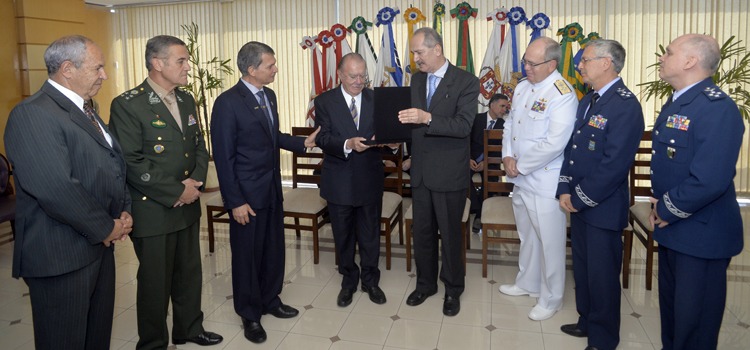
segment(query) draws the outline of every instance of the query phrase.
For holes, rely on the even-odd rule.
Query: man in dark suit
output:
[[[12,276],[23,277],[29,288],[33,319],[35,345],[36,349],[109,349],[111,336],[115,289],[114,241],[126,238],[132,228],[132,219],[129,213],[131,203],[125,182],[125,164],[120,146],[99,117],[84,104],[97,93],[107,76],[104,70],[104,59],[101,49],[89,39],[81,36],[67,36],[54,41],[46,50],[44,56],[49,78],[38,92],[15,107],[10,115],[4,137],[17,188],[17,209]]]
[[[675,39],[660,58],[660,78],[672,86],[676,92],[663,107],[654,125],[651,176],[653,191],[651,221],[655,225],[654,238],[659,242],[658,271],[662,349],[716,349],[725,306],[727,287],[726,272],[731,258],[743,250],[743,227],[733,181],[744,131],[744,123],[735,102],[711,81],[720,61],[720,49],[715,39],[706,35],[688,34]]]
[[[493,129],[503,129],[504,120],[503,116],[507,114],[510,104],[508,96],[501,94],[494,94],[489,101],[489,107],[488,111],[477,114],[472,127],[470,153],[472,154],[469,163],[472,177],[476,172],[481,176],[484,169],[484,130]],[[472,229],[474,233],[478,233],[481,228],[481,216],[483,197],[483,186],[471,190],[471,212],[476,213]],[[496,178],[490,180],[497,181]],[[494,156],[500,157],[500,154]],[[473,188],[473,180],[471,185]]]
[[[341,86],[323,93],[315,99],[316,123],[321,129],[315,141],[325,154],[322,171],[321,197],[327,201],[336,248],[339,257],[338,270],[343,276],[340,293],[337,298],[337,304],[342,307],[349,306],[361,278],[363,291],[368,293],[372,303],[381,304],[386,303],[386,296],[378,286],[380,275],[378,264],[380,244],[380,223],[383,189],[383,166],[380,149],[362,143],[374,137],[373,109],[373,91],[365,88],[367,69],[365,61],[359,54],[351,53],[344,56],[339,63],[338,70]],[[355,261],[355,244],[359,246],[361,272]]]
[[[233,299],[235,310],[242,318],[245,337],[253,343],[263,343],[268,336],[260,323],[261,316],[268,313],[278,318],[290,318],[298,315],[298,310],[282,303],[279,297],[283,285],[285,253],[283,225],[283,211],[279,153],[281,148],[295,152],[305,152],[305,147],[314,147],[317,131],[306,138],[294,137],[280,132],[276,96],[274,91],[264,86],[273,82],[278,70],[274,52],[268,45],[258,42],[248,42],[238,52],[237,63],[243,77],[236,85],[220,95],[214,103],[211,126],[214,155],[221,192],[225,207],[230,213],[230,244],[232,252],[232,271]]]
[[[469,138],[478,103],[479,83],[476,77],[448,62],[443,53],[442,39],[433,28],[424,27],[417,30],[410,41],[410,49],[420,70],[412,79],[411,92],[412,108],[399,112],[399,118],[402,123],[416,124],[412,132],[412,152],[411,183],[413,190],[414,219],[413,230],[417,276],[416,288],[407,299],[407,305],[416,306],[437,292],[438,264],[438,229],[442,240],[442,267],[439,278],[445,285],[445,295],[443,313],[448,316],[455,316],[460,310],[460,296],[464,289],[464,267],[462,260],[461,220],[470,178],[468,170],[470,151]]]
[[[134,201],[133,214],[135,221],[133,244],[139,261],[137,299],[138,349],[165,349],[169,344],[169,333],[166,321],[170,299],[173,310],[172,343],[177,344],[191,342],[201,345],[219,344],[223,339],[220,335],[204,330],[201,306],[202,275],[199,239],[199,229],[201,212],[199,196],[207,171],[208,156],[198,123],[195,102],[191,95],[177,88],[187,84],[187,75],[190,70],[185,42],[171,36],[157,36],[148,40],[145,53],[148,76],[144,82],[114,99],[111,106],[111,129],[122,145],[128,166],[128,184]]]
[[[578,106],[574,131],[564,152],[565,156],[560,173],[557,191],[560,207],[571,215],[571,235],[576,304],[579,317],[577,323],[562,325],[561,330],[570,335],[580,337],[588,336],[588,349],[615,349],[619,343],[621,290],[619,277],[622,264],[623,245],[621,238],[623,229],[628,225],[629,202],[628,175],[644,129],[644,123],[641,105],[619,76],[625,62],[625,50],[618,42],[611,40],[595,40],[587,44],[578,67],[584,80],[593,90],[586,95]]]

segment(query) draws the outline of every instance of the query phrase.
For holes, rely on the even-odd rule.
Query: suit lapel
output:
[[[180,128],[169,110],[166,106],[165,102],[161,100],[156,92],[152,88],[148,82],[144,80],[144,82],[136,89],[142,89],[147,96],[147,100],[151,111],[159,119],[164,122],[169,126],[180,132]],[[181,111],[182,114],[182,108]]]
[[[459,69],[450,64],[449,64],[444,77],[440,81],[432,97],[430,106],[428,106],[428,111],[432,111],[436,105],[440,103],[440,101],[444,99],[443,96],[447,97],[451,88],[452,84],[453,86],[455,72],[454,69]],[[425,98],[426,101],[426,95]]]
[[[261,109],[259,104],[256,98],[245,84],[240,80],[235,87],[242,98],[242,100],[245,105],[253,118],[259,119],[262,125],[264,125],[263,129],[267,136],[273,140],[270,130],[268,126],[267,118]],[[269,102],[271,99],[269,96]]]
[[[351,113],[350,106],[351,101],[347,101],[341,90],[341,85],[333,89],[337,89],[333,97],[333,105],[332,118],[336,118],[336,124],[342,126],[345,135],[352,135],[350,134],[360,135]],[[363,114],[365,113],[364,95],[363,94],[360,110],[359,118],[360,126],[359,130],[362,130],[366,118]]]
[[[81,128],[86,132],[101,145],[109,150],[111,148],[104,138],[91,122],[88,116],[67,97],[46,81],[42,87],[42,90],[50,96],[63,110],[67,111],[69,117],[72,122]],[[102,125],[104,125],[102,121],[97,118]]]

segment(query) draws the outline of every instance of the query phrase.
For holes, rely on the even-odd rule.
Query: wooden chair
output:
[[[292,178],[294,188],[284,193],[284,218],[290,217],[294,219],[294,223],[284,223],[284,229],[295,229],[298,238],[301,230],[311,231],[313,238],[313,257],[314,264],[319,264],[319,228],[329,221],[326,201],[321,198],[319,188],[299,188],[299,184],[303,183],[320,185],[320,172],[322,165],[323,153],[293,153]],[[315,129],[311,127],[292,127],[292,136],[309,136]],[[310,220],[310,224],[301,224],[300,219]]]
[[[384,191],[382,201],[382,209],[380,222],[381,226],[380,234],[385,237],[386,259],[386,269],[390,271],[391,265],[391,234],[397,226],[399,230],[399,243],[403,245],[404,236],[403,223],[403,181],[402,158],[402,146],[399,147],[395,154],[387,151],[383,151],[383,160],[392,162],[393,166],[385,166],[384,170],[387,174],[384,178]]]
[[[482,214],[481,220],[482,224],[482,276],[487,278],[488,252],[489,243],[507,243],[520,244],[520,239],[513,237],[489,236],[489,230],[504,231],[517,231],[512,205],[511,198],[506,196],[500,196],[499,194],[512,192],[513,188],[512,183],[502,181],[506,174],[502,166],[502,140],[503,130],[497,129],[495,130],[485,130],[483,145],[484,143],[485,164],[482,176],[484,183]],[[490,177],[496,178],[500,181],[490,181]]]
[[[630,187],[630,210],[629,223],[633,230],[625,232],[624,248],[625,250],[623,260],[628,262],[628,266],[623,268],[623,279],[629,272],[629,264],[632,253],[632,249],[633,235],[635,235],[638,239],[646,248],[646,289],[651,291],[652,287],[654,254],[657,250],[657,246],[653,238],[653,228],[649,221],[649,215],[651,210],[651,206],[650,202],[642,201],[635,202],[635,196],[652,197],[650,175],[651,147],[652,135],[652,131],[645,131],[641,143],[637,151],[635,160],[631,168],[629,177]]]
[[[405,248],[406,252],[406,268],[407,272],[411,272],[412,260],[412,235],[413,213],[413,205],[411,205],[404,216],[405,222],[406,244]],[[464,250],[463,248],[462,260],[464,265],[464,269],[466,270],[467,256],[467,250],[469,246],[468,240],[470,240],[469,236],[471,231],[470,227],[469,218],[470,217],[469,213],[471,205],[471,202],[467,197],[462,216],[462,224],[461,229]]]
[[[206,213],[208,230],[209,252],[213,253],[215,249],[215,232],[214,223],[225,223],[229,224],[230,220],[226,209],[225,209],[221,195],[215,196],[206,202]]]
[[[16,198],[12,184],[10,182],[10,176],[12,176],[12,170],[8,161],[4,155],[0,154],[0,223],[10,221],[12,236],[9,241],[15,240],[15,227],[16,205]]]

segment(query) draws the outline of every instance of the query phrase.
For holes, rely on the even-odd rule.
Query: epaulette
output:
[[[719,88],[715,86],[707,86],[703,91],[703,92],[708,98],[708,99],[713,101],[715,100],[719,100],[727,97],[726,93],[725,93]]]
[[[560,93],[562,95],[568,94],[572,92],[572,91],[565,80],[561,79],[554,81],[554,84],[557,89]]]
[[[634,95],[631,91],[626,88],[618,88],[616,91],[617,94],[623,99],[628,99],[633,97]]]
[[[124,100],[128,101],[137,96],[145,91],[143,87],[139,87],[128,91],[126,91],[120,95],[120,97],[126,99]]]

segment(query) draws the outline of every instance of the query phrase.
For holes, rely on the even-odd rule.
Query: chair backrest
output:
[[[4,155],[0,154],[0,196],[12,195],[14,192],[13,188],[10,182],[10,176],[12,175],[12,171],[8,160]]]
[[[484,145],[484,165],[483,174],[484,187],[483,198],[486,199],[494,194],[509,193],[513,191],[513,183],[504,182],[506,173],[502,165],[502,145],[503,129],[484,130],[483,147]]]
[[[384,168],[385,175],[384,180],[384,190],[396,193],[403,196],[403,192],[404,182],[402,166],[403,162],[403,144],[401,144],[395,153],[387,151],[390,150],[386,147],[382,153],[382,160],[391,162],[395,165],[391,166],[385,165]]]
[[[644,132],[638,149],[635,155],[635,159],[633,164],[631,167],[629,176],[630,196],[630,205],[632,206],[635,202],[635,196],[645,196],[652,197],[650,175],[650,168],[652,145],[652,131],[649,130]]]
[[[321,173],[323,157],[323,152],[316,152],[296,153],[291,154],[293,158],[292,171],[293,188],[297,188],[299,183],[320,184],[321,182]],[[308,136],[316,129],[312,127],[292,127],[292,136]]]

